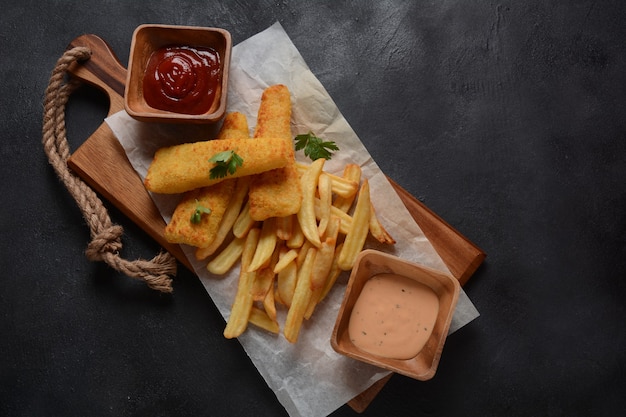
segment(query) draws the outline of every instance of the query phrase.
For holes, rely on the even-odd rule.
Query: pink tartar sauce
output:
[[[365,284],[355,304],[350,318],[348,331],[350,339],[359,349],[378,356],[401,360],[413,358],[419,353],[431,335],[439,311],[439,300],[437,294],[428,286],[410,278],[399,275],[385,273],[376,275],[369,279]]]

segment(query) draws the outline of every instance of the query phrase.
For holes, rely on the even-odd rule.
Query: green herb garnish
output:
[[[332,151],[340,150],[333,141],[324,141],[310,132],[306,134],[297,135],[295,138],[295,147],[296,151],[304,149],[304,154],[312,160],[316,160],[322,158],[329,160],[332,156]]]
[[[196,198],[196,208],[193,213],[190,220],[192,224],[198,224],[201,222],[203,213],[204,214],[209,214],[211,213],[211,209],[204,206],[200,204],[198,200]]]
[[[238,167],[243,165],[243,159],[233,150],[220,152],[209,159],[208,161],[216,164],[210,171],[210,179],[225,178],[228,174],[233,175]]]

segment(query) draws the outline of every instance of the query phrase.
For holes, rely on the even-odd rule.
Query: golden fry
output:
[[[248,272],[248,268],[256,247],[260,234],[260,229],[254,228],[249,231],[244,243],[242,255],[241,269],[239,279],[236,296],[231,309],[231,313],[224,331],[224,337],[229,338],[233,338],[237,337],[243,333],[247,327],[247,325],[253,305],[253,298],[251,292],[252,286],[256,277],[256,272]]]
[[[233,233],[236,237],[244,237],[248,232],[251,228],[255,227],[256,223],[249,215],[249,205],[250,204],[246,203],[236,219],[232,229]]]
[[[317,252],[311,274],[311,286],[312,294],[304,318],[308,320],[311,317],[316,306],[319,302],[327,281],[335,256],[335,252],[340,220],[336,217],[332,217],[328,226],[328,234]]]
[[[275,293],[273,290],[273,284],[267,293],[263,301],[263,307],[269,318],[276,322],[277,320],[277,314],[275,298],[274,297]]]
[[[331,173],[325,172],[330,177],[331,181],[332,192],[336,194],[340,197],[345,197],[347,198],[355,196],[358,190],[358,186],[359,182],[347,177],[340,177]],[[308,169],[310,165],[300,162],[296,162],[296,167],[300,175]],[[348,165],[353,165],[360,169],[359,165],[352,164]]]
[[[320,204],[319,207],[319,217],[316,209],[316,218],[319,218],[318,231],[318,235],[323,236],[325,233],[329,222],[332,202],[331,180],[328,174],[322,172],[318,179],[318,191]]]
[[[277,286],[278,298],[287,308],[291,305],[297,281],[297,274],[298,270],[296,262],[292,261],[279,271],[277,275]]]
[[[270,256],[270,259],[265,266],[255,269],[258,273],[252,291],[254,301],[262,301],[266,298],[268,293],[273,286],[274,285],[276,273],[274,272],[274,268],[278,260],[280,249],[276,249]],[[259,248],[262,244],[261,241],[263,238],[263,229],[255,251],[255,257],[258,252]],[[249,270],[252,270],[252,266],[250,266]]]
[[[349,231],[353,221],[351,216],[345,212],[342,211],[333,205],[330,207],[331,215],[337,217],[341,219],[340,228],[340,233],[346,235]],[[316,197],[314,202],[315,208],[316,218],[319,219],[321,218],[321,201]]]
[[[209,262],[208,262],[206,267],[209,272],[218,275],[222,275],[229,271],[241,256],[244,248],[245,238],[234,238],[226,247]]]
[[[367,179],[365,179],[360,189],[352,219],[352,224],[344,242],[343,248],[339,256],[338,263],[339,267],[343,270],[350,270],[354,264],[356,258],[363,248],[366,239],[369,231],[370,205],[370,197],[369,184]]]
[[[286,241],[290,239],[293,231],[294,215],[290,215],[282,217],[276,217],[276,229],[277,237],[281,240]]]
[[[263,222],[261,235],[253,258],[248,269],[251,271],[257,270],[264,266],[269,262],[276,247],[277,241],[276,231],[274,218],[269,218]]]
[[[315,198],[318,179],[325,163],[325,159],[318,159],[310,165],[309,169],[304,172],[301,177],[302,193],[302,203],[297,215],[300,226],[304,235],[314,246],[319,247],[321,242],[318,232],[315,211]]]
[[[275,334],[279,334],[280,330],[278,322],[270,317],[266,312],[254,306],[251,309],[249,319],[249,323]]]
[[[357,184],[357,188],[361,180],[361,169],[359,165],[355,164],[347,164],[344,168],[343,174],[343,178],[356,184]],[[356,192],[351,195],[346,197],[338,196],[334,201],[333,205],[343,212],[348,212],[352,206],[353,203],[356,196]]]
[[[292,223],[292,232],[290,237],[286,243],[287,247],[292,248],[300,248],[304,244],[305,238],[298,221],[296,217]]]
[[[379,242],[387,244],[394,244],[396,243],[393,238],[382,225],[379,220],[376,214],[373,204],[370,203],[370,211],[369,228],[370,232]]]
[[[298,251],[294,249],[290,249],[280,256],[279,259],[274,268],[274,273],[278,273],[285,268],[288,264],[296,259],[298,255]]]
[[[340,254],[343,247],[343,243],[341,243],[336,246],[335,253],[331,267],[325,286],[319,299],[319,303],[325,298],[332,288],[340,274],[343,272],[339,267],[337,262]]]
[[[301,269],[298,272],[298,279],[291,305],[288,310],[283,333],[286,339],[291,343],[297,342],[299,334],[306,310],[310,301],[312,293],[310,282],[312,270],[317,252],[316,248],[310,248],[307,252],[306,257]]]

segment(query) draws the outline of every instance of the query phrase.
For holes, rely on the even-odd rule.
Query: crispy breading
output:
[[[250,137],[248,123],[245,115],[238,112],[232,112],[226,114],[226,115],[216,139],[242,139]]]
[[[165,238],[172,243],[183,243],[202,248],[209,247],[214,241],[224,216],[225,210],[229,205],[237,183],[237,178],[232,178],[212,186],[204,187],[186,192],[174,212],[172,219],[165,229]],[[247,121],[244,115],[240,113],[228,113],[226,116],[216,139],[249,138],[249,131]],[[198,224],[192,224],[190,219],[199,204],[211,210],[211,214],[202,214],[202,221]]]
[[[298,171],[295,165],[295,155],[292,151],[288,164],[284,167],[265,172],[254,176],[251,180],[249,195],[250,207],[250,215],[254,220],[261,221],[271,217],[283,217],[297,213],[300,207],[302,195],[299,178]],[[293,147],[291,131],[291,99],[289,89],[281,84],[271,86],[264,90],[260,104],[254,136],[258,138],[269,136],[283,138],[284,142],[293,152]]]
[[[167,241],[171,243],[180,243],[198,247],[207,247],[212,243],[229,202],[229,198],[233,193],[236,183],[232,181],[224,181],[209,187],[193,190],[185,194],[173,213],[172,218],[166,227],[164,235]],[[194,223],[190,220],[198,205],[209,208],[212,212],[202,214],[200,223]]]
[[[254,133],[254,138],[263,137],[283,137],[291,140],[291,99],[289,90],[285,85],[277,84],[266,88],[262,94],[261,101],[257,116],[257,122]]]
[[[214,140],[177,145],[158,149],[145,177],[144,184],[148,190],[157,193],[174,194],[212,185],[227,179],[256,174],[285,166],[293,160],[294,151],[291,145],[286,143],[283,138],[270,138],[264,137],[253,140],[245,139],[232,139]],[[234,174],[221,178],[210,178],[209,170],[216,165],[207,161],[217,153],[230,150],[234,150],[243,160],[243,165],[237,168]]]

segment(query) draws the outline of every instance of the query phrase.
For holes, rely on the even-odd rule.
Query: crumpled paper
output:
[[[313,74],[278,21],[266,30],[242,42],[233,48],[229,77],[228,111],[238,111],[246,115],[252,130],[256,124],[256,117],[263,89],[274,84],[286,84],[292,95],[293,111],[292,118],[294,135],[311,131],[328,140],[335,141],[340,149],[325,166],[325,170],[340,174],[347,161],[359,164],[370,184],[373,203],[384,226],[397,241],[396,245],[369,246],[442,271],[450,272],[409,213],[388,181],[317,78]],[[311,320],[305,321],[297,344],[289,344],[282,335],[273,335],[259,329],[249,328],[238,340],[276,396],[291,416],[313,417],[327,416],[390,372],[338,355],[330,346],[330,339],[347,280],[345,273],[329,295],[316,310]],[[164,125],[137,122],[122,111],[108,117],[106,121],[124,148],[131,163],[140,176],[144,178],[155,151],[160,147],[177,143],[210,139],[217,127]],[[198,276],[221,313],[227,321],[237,288],[238,267],[224,277],[213,276],[206,271],[205,262],[196,262],[193,248],[182,247]],[[450,329],[450,334],[479,316],[478,311],[462,290]],[[152,194],[153,198],[165,220],[169,220],[180,196]],[[286,312],[279,311],[279,321],[284,324]],[[297,158],[306,161],[299,151]]]

